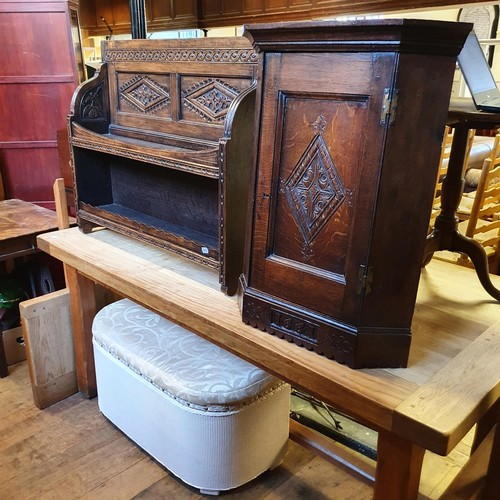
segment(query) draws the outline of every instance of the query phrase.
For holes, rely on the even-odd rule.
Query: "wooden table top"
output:
[[[17,199],[0,200],[0,242],[7,240],[40,233],[57,229],[57,217],[54,211],[41,207],[32,203]]]
[[[78,270],[82,274],[159,313],[301,388],[375,429],[389,430],[443,455],[448,453],[477,420],[478,412],[484,412],[500,395],[500,304],[489,297],[480,284],[473,270],[434,259],[422,272],[412,328],[412,344],[407,368],[355,370],[242,323],[237,298],[225,296],[219,289],[217,272],[200,266],[174,254],[108,230],[84,234],[76,228],[39,235],[38,247]],[[500,277],[491,276],[495,285],[500,287]]]
[[[492,129],[500,125],[500,113],[481,111],[476,108],[472,99],[470,98],[451,98],[448,114],[447,124],[453,126],[462,125],[470,129],[476,128],[487,129]]]

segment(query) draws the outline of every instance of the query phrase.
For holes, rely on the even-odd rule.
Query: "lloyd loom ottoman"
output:
[[[279,464],[286,450],[288,435],[290,386],[256,367],[160,316],[127,299],[106,306],[96,316],[92,326],[99,408],[104,415],[134,441],[179,478],[206,494],[215,494],[241,485]]]

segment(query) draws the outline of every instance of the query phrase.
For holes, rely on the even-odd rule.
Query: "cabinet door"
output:
[[[249,279],[249,287],[352,324],[357,319],[362,298],[358,290],[358,277],[368,263],[372,227],[385,139],[389,118],[384,113],[384,98],[392,89],[397,54],[391,53],[289,53],[277,54],[267,53],[265,62],[263,95],[257,165],[258,171],[253,226],[253,239]]]

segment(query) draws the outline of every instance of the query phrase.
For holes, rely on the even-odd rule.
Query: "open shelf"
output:
[[[79,206],[78,215],[81,223],[86,222],[90,225],[104,225],[127,234],[131,234],[165,248],[179,247],[198,255],[203,260],[213,260],[214,267],[218,264],[219,256],[219,195],[218,180],[170,169],[96,151],[79,148],[74,148],[76,162],[75,175],[79,184],[78,199]]]

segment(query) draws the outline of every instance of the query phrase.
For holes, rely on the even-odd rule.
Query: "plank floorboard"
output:
[[[199,491],[184,484],[151,458],[100,414],[96,398],[89,401],[78,393],[41,411],[34,405],[26,361],[9,367],[9,376],[0,380],[0,498],[12,500],[68,500],[77,499],[94,500],[167,499],[191,500],[205,498]],[[282,464],[274,470],[265,473],[255,480],[235,490],[222,494],[221,498],[228,500],[301,500],[308,497],[317,500],[341,499],[346,500],[364,500],[372,497],[372,483],[362,475],[340,463],[328,461],[290,440],[288,452]],[[446,459],[427,453],[425,458],[419,500],[436,499],[453,479],[467,458],[470,448],[471,437],[458,445]]]

